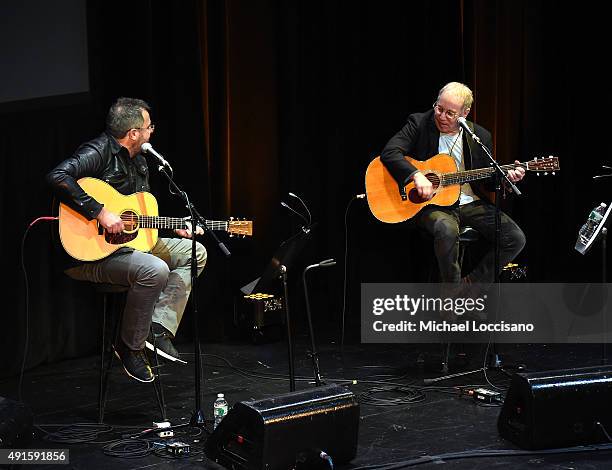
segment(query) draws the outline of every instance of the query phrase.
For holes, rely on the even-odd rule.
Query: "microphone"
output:
[[[167,167],[171,172],[173,171],[171,165],[165,160],[163,156],[153,149],[152,145],[151,144],[147,142],[142,144],[141,147],[142,152],[152,155],[157,158],[158,162],[163,166]]]
[[[466,119],[463,117],[458,117],[457,121],[459,125],[464,131],[470,135],[472,139],[478,143],[480,143],[480,139],[470,128],[467,123]]]
[[[308,228],[310,225],[310,224],[306,218],[300,213],[298,212],[287,204],[285,202],[281,201],[280,205],[288,209],[300,217],[305,223]]]
[[[336,265],[336,261],[332,258],[333,259],[328,259],[321,261],[321,262],[310,265],[305,268],[305,271],[308,271],[309,269],[321,267],[330,267]]]
[[[309,220],[308,224],[309,226],[312,222],[312,217],[310,212],[308,208],[304,202],[300,197],[295,194],[291,192],[287,193],[292,197],[297,198],[306,210],[308,214],[308,220]]]
[[[334,266],[336,263],[335,259],[331,258],[333,259],[327,259],[322,261],[317,264],[321,267]]]

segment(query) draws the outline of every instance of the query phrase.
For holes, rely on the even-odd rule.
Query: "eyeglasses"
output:
[[[155,124],[151,123],[149,126],[142,128],[133,128],[133,130],[147,130],[154,131],[155,127]]]
[[[436,113],[440,115],[444,114],[448,119],[453,121],[457,119],[459,117],[459,113],[456,112],[452,110],[442,108],[436,101],[433,106],[434,109]]]

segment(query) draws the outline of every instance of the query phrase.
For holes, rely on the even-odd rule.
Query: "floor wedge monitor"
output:
[[[606,435],[612,432],[612,366],[589,367],[531,373],[521,373],[514,375],[498,419],[498,430],[502,437],[525,449],[542,449],[608,442]]]
[[[343,386],[335,385],[328,385],[279,395],[255,401],[237,402],[207,440],[205,448],[207,456],[227,468],[255,470],[285,470],[293,467],[299,454],[306,452],[323,452],[332,459],[334,464],[350,461],[356,455],[359,418],[359,404],[354,394]]]

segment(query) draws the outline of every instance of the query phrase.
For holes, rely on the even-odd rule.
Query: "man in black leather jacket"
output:
[[[171,341],[176,333],[191,290],[191,273],[190,269],[192,241],[184,239],[192,237],[189,230],[176,229],[176,233],[184,238],[160,238],[150,252],[146,253],[124,247],[102,260],[77,264],[76,260],[65,272],[72,278],[91,282],[123,285],[129,287],[123,316],[119,344],[114,345],[116,355],[120,358],[128,375],[142,382],[154,381],[154,376],[144,351],[145,346],[152,350],[153,334],[159,354],[171,360],[180,361],[179,356]],[[110,211],[84,191],[77,182],[82,177],[93,177],[105,181],[121,193],[126,195],[149,190],[147,162],[141,152],[142,144],[149,141],[154,129],[149,113],[150,108],[146,102],[132,98],[119,98],[111,107],[107,116],[106,131],[96,138],[81,145],[72,156],[61,163],[47,175],[47,180],[61,201],[89,220],[95,219],[108,233],[121,233],[125,227],[119,215]],[[206,250],[202,244],[197,243],[197,263],[199,276],[206,262]],[[196,233],[203,233],[200,227]]]
[[[426,200],[432,197],[434,188],[429,180],[409,162],[403,156],[409,156],[419,160],[426,160],[442,152],[455,158],[459,171],[487,167],[489,161],[483,150],[468,137],[458,125],[458,117],[467,117],[473,102],[473,94],[466,85],[456,82],[450,82],[441,89],[433,108],[427,112],[410,115],[405,126],[389,140],[381,154],[381,160],[399,185],[404,186],[412,180],[419,195]],[[435,252],[442,282],[456,283],[461,281],[461,267],[458,261],[460,227],[470,226],[478,231],[488,242],[493,242],[495,234],[495,207],[484,196],[477,186],[470,183],[462,185],[459,201],[451,207],[427,206],[416,216],[416,223],[433,236]],[[525,245],[525,235],[510,217],[501,213],[500,269],[517,256]],[[464,281],[487,284],[494,281],[493,263],[494,252],[492,244],[489,251]],[[491,133],[480,126],[471,123],[476,134],[488,148],[492,148]],[[520,181],[526,172],[520,167],[507,173],[512,182]]]

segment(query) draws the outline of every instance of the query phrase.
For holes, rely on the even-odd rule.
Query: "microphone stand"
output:
[[[322,380],[319,365],[318,353],[316,349],[312,319],[310,308],[309,298],[306,279],[306,274],[310,269],[320,267],[327,267],[335,265],[336,263],[334,259],[328,259],[316,264],[310,265],[305,268],[302,275],[305,297],[305,302],[311,342],[311,353],[309,354],[312,362],[314,377],[316,386],[320,386],[324,384]]]
[[[603,227],[600,233],[602,240],[602,283],[604,284],[603,289],[607,281],[607,272],[606,268],[607,252],[607,233],[608,229],[605,227]],[[603,324],[604,340],[602,344],[602,365],[607,365],[608,361],[607,354],[607,319],[605,310],[604,308],[603,315]]]
[[[605,285],[601,287],[604,289],[607,282],[607,268],[606,264],[607,260],[607,234],[608,230],[606,226],[609,220],[605,219],[601,221],[603,225],[599,235],[602,240],[602,283]],[[607,365],[608,361],[607,354],[607,319],[605,309],[603,315],[603,332],[604,336],[602,344],[602,357],[601,361],[602,365]],[[593,177],[593,180],[596,180],[612,178],[612,174],[605,174],[603,175],[598,175]],[[602,165],[602,169],[607,170],[612,170],[612,167],[608,165]]]
[[[198,224],[216,241],[219,248],[227,258],[231,254],[225,245],[219,240],[214,232],[207,227],[206,221],[198,212],[194,205],[190,202],[187,194],[178,187],[172,178],[172,170],[169,175],[165,164],[159,164],[158,168],[159,172],[165,176],[170,186],[175,191],[170,191],[171,194],[180,196],[189,212],[191,217],[192,246],[191,255],[191,291],[194,295],[191,296],[191,303],[193,311],[193,324],[195,364],[195,409],[189,423],[192,426],[203,428],[205,424],[205,420],[201,405],[201,376],[202,372],[201,351],[199,336],[198,314],[196,288],[197,280],[196,231]]]
[[[506,174],[493,157],[489,149],[483,144],[481,140],[464,122],[461,126],[472,139],[472,140],[478,144],[489,159],[489,165],[495,169],[495,226],[494,249],[494,281],[497,285],[499,291],[500,287],[500,255],[499,257],[501,234],[501,210],[500,206],[501,184],[502,180],[505,180],[514,193],[519,196],[522,194],[513,182],[511,182]],[[428,384],[448,379],[466,375],[481,371],[486,373],[488,358],[486,358],[482,368],[439,377],[431,379],[424,379],[424,383]],[[501,369],[502,367],[500,358],[496,351],[495,344],[491,340],[487,346],[487,355],[489,348],[492,344],[493,368]]]
[[[287,275],[287,266],[283,264],[280,264],[279,268],[279,278],[282,284],[283,288],[287,334],[288,361],[289,369],[289,378],[290,392],[295,391],[296,387],[293,347],[290,316]],[[293,193],[288,193],[293,197],[297,198],[306,209],[308,216],[308,218],[285,203],[286,202],[281,201],[281,206],[289,210],[300,217],[305,223],[301,228],[304,235],[307,236],[310,232],[312,224],[311,214],[306,205],[298,196]]]
[[[506,183],[517,196],[523,195],[515,184],[511,181],[506,174],[493,157],[490,151],[475,134],[471,134],[474,141],[478,144],[489,159],[489,165],[494,168],[495,172],[495,226],[494,249],[494,281],[497,286],[499,295],[500,289],[500,252],[501,230],[501,208],[500,206],[501,186],[503,179]],[[492,349],[492,360],[494,368],[501,369],[502,366],[501,361],[495,347],[495,343],[491,341]]]

